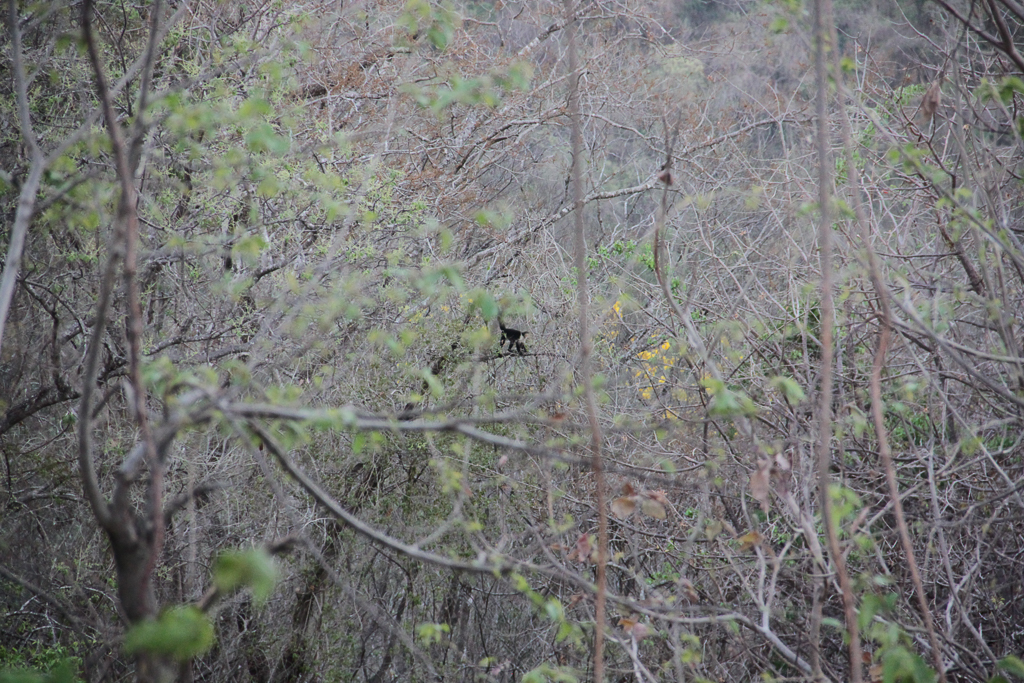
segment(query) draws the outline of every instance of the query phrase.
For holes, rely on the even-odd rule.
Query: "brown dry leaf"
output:
[[[494,666],[490,671],[490,676],[496,677],[504,670],[510,666],[511,660],[507,659],[502,662]]]
[[[577,540],[574,549],[567,558],[571,560],[577,560],[581,562],[586,562],[590,557],[593,547],[592,541],[588,534],[581,534]]]
[[[749,483],[751,496],[761,504],[762,509],[766,514],[769,510],[770,504],[770,479],[771,463],[768,459],[763,459],[758,461],[756,470],[751,474]]]
[[[628,632],[632,635],[635,640],[639,641],[650,635],[651,629],[646,625],[642,623],[636,623]]]
[[[749,531],[738,539],[740,543],[740,551],[745,552],[750,550],[755,547],[760,545],[763,540],[762,534],[755,530]]]
[[[660,503],[654,500],[645,497],[641,502],[641,509],[644,514],[651,517],[662,520],[666,518],[666,512],[664,506]]]
[[[623,496],[614,500],[611,505],[611,510],[614,515],[620,519],[624,519],[630,516],[636,508],[636,496]]]
[[[682,577],[676,582],[679,589],[679,597],[682,602],[686,604],[692,604],[698,602],[699,596],[692,582],[688,578]]]
[[[785,454],[780,452],[775,455],[775,463],[778,470],[782,472],[786,472],[790,471],[791,467],[789,459]]]
[[[780,498],[785,499],[789,494],[789,484],[792,479],[792,468],[788,457],[784,453],[780,453],[775,456],[775,465],[773,468],[773,472],[775,480],[775,489],[776,493]]]
[[[668,505],[669,504],[666,493],[662,490],[653,490],[655,491],[650,491],[646,494],[649,498],[658,502],[664,505]]]
[[[942,78],[939,78],[928,88],[921,102],[920,109],[922,117],[923,123],[927,124],[931,121],[941,104],[942,91],[941,93]]]
[[[634,487],[628,482],[623,485],[622,492],[623,496],[632,496],[636,494]]]
[[[622,627],[625,632],[631,635],[638,641],[651,634],[651,629],[636,618],[632,617],[627,618],[619,618],[618,625]]]

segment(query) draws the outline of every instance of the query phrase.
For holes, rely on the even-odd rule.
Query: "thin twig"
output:
[[[579,370],[591,435],[590,442],[591,466],[594,475],[595,497],[598,519],[598,554],[596,572],[597,591],[596,595],[593,655],[593,680],[597,683],[604,682],[604,637],[606,602],[606,569],[608,558],[608,524],[604,473],[602,459],[602,434],[597,412],[591,365],[593,346],[589,325],[589,298],[587,268],[587,252],[584,217],[584,199],[582,169],[583,144],[582,139],[582,120],[579,101],[579,84],[581,75],[579,71],[576,38],[579,23],[572,0],[564,1],[568,41],[568,60],[569,82],[568,108],[571,124],[572,158],[571,176],[573,192],[572,210],[574,215],[575,259],[579,323]]]
[[[820,368],[821,380],[818,410],[818,441],[816,445],[819,499],[829,554],[834,565],[842,594],[846,629],[849,635],[848,650],[851,683],[862,683],[862,660],[856,602],[838,536],[838,530],[831,498],[832,437],[833,433],[832,421],[834,308],[832,266],[833,250],[832,239],[833,201],[827,108],[828,94],[826,52],[838,50],[826,23],[832,16],[830,0],[814,0],[814,41],[817,124],[818,190],[819,211],[818,238],[821,268],[821,353]]]
[[[867,266],[872,286],[877,295],[880,324],[877,347],[873,362],[869,385],[872,420],[878,442],[879,453],[885,474],[901,544],[911,576],[920,611],[924,622],[932,652],[932,660],[940,683],[946,683],[945,667],[940,646],[907,527],[886,427],[881,384],[881,377],[893,327],[889,290],[883,281],[877,255],[874,249],[866,214],[861,198],[858,168],[854,162],[851,127],[844,107],[839,107],[843,128],[844,143],[852,202],[867,260]],[[850,95],[842,83],[837,63],[836,68],[836,81],[844,97]],[[920,327],[928,333],[928,327],[922,323]],[[831,0],[818,0],[825,3]]]

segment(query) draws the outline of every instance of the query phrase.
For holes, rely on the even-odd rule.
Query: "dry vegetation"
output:
[[[754,681],[992,681],[1024,676],[1024,337],[1023,59],[1015,47],[1024,13],[1015,1],[910,3],[592,2],[577,3],[275,2],[7,2],[0,102],[1,234],[7,255],[0,286],[0,681],[592,681]],[[498,318],[527,332],[524,356],[499,347]],[[587,249],[578,262],[573,245],[580,229]]]

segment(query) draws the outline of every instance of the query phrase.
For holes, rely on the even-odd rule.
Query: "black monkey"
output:
[[[505,326],[500,316],[498,321],[501,331],[501,335],[499,347],[503,349],[506,342],[508,343],[508,352],[515,350],[521,355],[526,355],[526,347],[523,339],[528,332],[514,329]]]

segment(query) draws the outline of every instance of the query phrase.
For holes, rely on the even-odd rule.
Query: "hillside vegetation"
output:
[[[1024,138],[1023,8],[1015,1],[712,0],[507,2],[194,0],[6,2],[0,66],[0,242],[6,255],[0,282],[0,681],[519,682],[1004,682],[1024,678]]]

